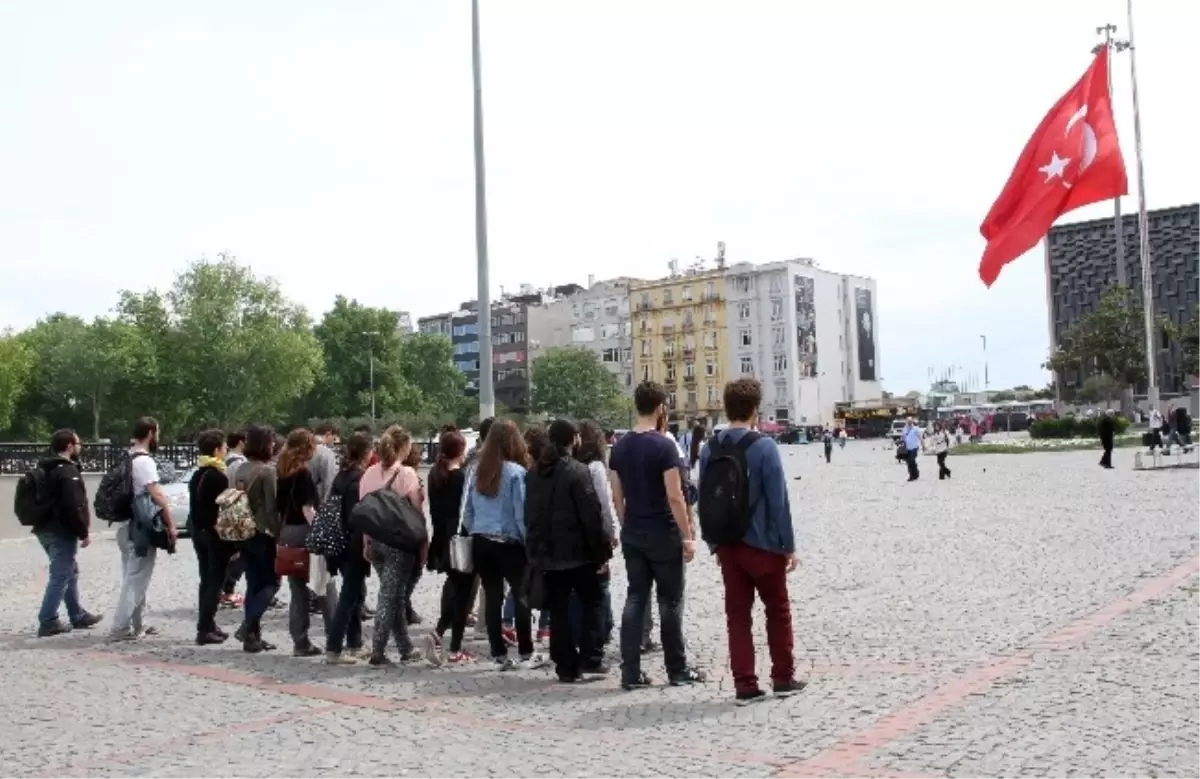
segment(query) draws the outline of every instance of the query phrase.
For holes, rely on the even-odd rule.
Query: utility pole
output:
[[[375,428],[376,424],[376,399],[374,377],[373,344],[374,337],[380,334],[379,331],[364,331],[360,334],[368,337],[369,361],[370,412],[370,417],[372,433],[376,432]]]
[[[481,419],[494,416],[495,408],[493,376],[491,328],[491,307],[489,285],[489,262],[488,258],[484,142],[479,19],[479,0],[472,0],[472,54],[474,97],[474,150],[477,271],[477,327],[479,342],[479,411]]]
[[[1127,11],[1129,35],[1128,49],[1130,58],[1131,86],[1133,109],[1135,148],[1139,206],[1138,222],[1139,226],[1139,250],[1142,279],[1142,290],[1148,378],[1147,387],[1147,402],[1150,408],[1156,408],[1159,403],[1159,391],[1156,374],[1156,362],[1154,350],[1154,319],[1153,286],[1149,239],[1149,229],[1146,202],[1141,133],[1138,84],[1136,69],[1136,47],[1134,43],[1132,0],[1127,0]]]
[[[982,344],[984,375],[984,388],[985,398],[990,398],[989,392],[990,386],[987,357],[987,336],[981,334],[980,336]]]
[[[1116,283],[1123,286],[1128,286],[1125,258],[1123,222],[1120,196],[1113,199],[1114,207],[1114,226],[1116,270]],[[1097,44],[1091,51],[1097,55],[1102,49],[1108,47],[1110,54],[1110,65],[1108,71],[1108,89],[1111,104],[1112,98],[1112,55],[1128,50],[1130,46],[1128,41],[1114,39],[1113,35],[1117,32],[1117,26],[1110,23],[1096,28],[1096,33],[1104,35],[1104,42]]]

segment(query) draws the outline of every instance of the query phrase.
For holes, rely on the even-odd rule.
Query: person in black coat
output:
[[[1099,438],[1104,451],[1100,463],[1102,467],[1111,469],[1113,467],[1111,462],[1112,452],[1114,444],[1116,425],[1112,410],[1108,409],[1100,419],[1098,425]]]
[[[575,425],[565,420],[555,420],[548,429],[549,444],[526,477],[525,519],[527,536],[526,549],[533,566],[544,574],[545,590],[551,616],[550,651],[559,680],[566,683],[579,682],[586,673],[605,673],[602,661],[602,626],[596,618],[602,598],[600,572],[612,556],[612,547],[604,526],[600,503],[587,467],[572,457],[579,438]],[[572,592],[578,597],[586,621],[577,645],[569,626],[569,605]]]

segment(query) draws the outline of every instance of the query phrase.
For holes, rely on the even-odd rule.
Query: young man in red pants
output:
[[[735,684],[737,705],[745,705],[765,698],[755,671],[755,650],[752,633],[752,611],[756,592],[765,605],[773,693],[777,697],[786,697],[801,691],[805,684],[794,679],[793,635],[787,577],[798,566],[785,476],[777,444],[754,430],[762,397],[761,384],[755,379],[741,379],[725,385],[724,408],[730,426],[710,440],[700,455],[699,516],[703,539],[715,548],[723,578],[730,662]]]

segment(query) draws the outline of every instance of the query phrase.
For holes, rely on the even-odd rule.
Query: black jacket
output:
[[[359,483],[365,471],[349,468],[338,471],[332,482],[331,495],[339,496],[341,504],[340,514],[344,529],[347,531],[347,545],[343,554],[337,559],[326,558],[331,574],[345,574],[347,570],[365,568],[367,564],[364,558],[364,541],[362,533],[353,529],[349,523],[349,516],[355,506],[359,501]]]
[[[547,570],[564,570],[585,565],[601,566],[611,558],[612,550],[605,530],[599,501],[586,466],[572,458],[564,457],[548,462],[539,462],[528,473],[526,479],[525,519],[527,531],[526,551],[532,561]]]
[[[1112,442],[1115,435],[1116,422],[1110,414],[1105,414],[1099,418],[1098,427],[1098,431],[1099,437],[1102,442]]]
[[[38,467],[46,472],[45,495],[54,502],[46,521],[34,529],[38,532],[56,532],[74,536],[81,540],[86,539],[89,533],[90,517],[86,488],[77,465],[67,458],[56,456],[40,461]]]

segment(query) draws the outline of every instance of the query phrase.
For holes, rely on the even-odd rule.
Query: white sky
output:
[[[1096,26],[1112,20],[1127,34],[1123,0],[887,1],[482,0],[490,242],[494,291],[620,275],[662,276],[671,257],[711,256],[722,239],[730,260],[761,262],[810,255],[825,268],[877,277],[883,379],[893,392],[927,388],[929,365],[982,373],[979,334],[987,333],[992,387],[1042,383],[1047,334],[1041,249],[1010,265],[990,292],[977,279],[981,221],[1043,113],[1088,67]],[[0,0],[0,326],[22,327],[57,309],[88,316],[107,312],[120,288],[163,286],[192,259],[228,249],[320,316],[338,293],[419,316],[452,308],[475,294],[469,0],[211,0],[207,2]],[[1200,2],[1137,0],[1136,29],[1149,207],[1195,202],[1200,195],[1194,38],[1200,26]],[[1119,132],[1134,181],[1128,54],[1114,64]],[[1102,203],[1067,218],[1104,217],[1112,208]]]

